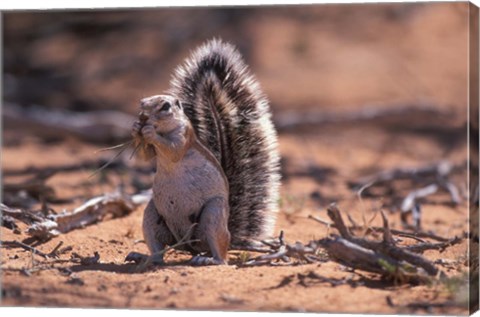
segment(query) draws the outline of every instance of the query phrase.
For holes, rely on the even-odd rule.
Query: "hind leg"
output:
[[[175,243],[175,238],[166,225],[162,217],[158,213],[152,199],[148,204],[144,212],[143,223],[143,233],[145,241],[151,254],[150,260],[155,264],[163,264],[163,254],[158,252],[163,250],[166,245],[171,245]],[[150,257],[136,252],[131,252],[126,259],[128,261],[140,262],[145,261]]]
[[[191,263],[193,265],[214,265],[227,264],[227,253],[230,241],[230,234],[228,230],[228,217],[229,213],[228,206],[228,202],[223,197],[215,197],[206,202],[202,209],[199,219],[197,234],[202,243],[208,245],[212,257],[202,256],[196,256],[192,258]]]
[[[144,238],[149,249],[152,254],[153,254],[164,249],[166,245],[171,245],[175,243],[175,239],[173,235],[168,228],[163,218],[159,214],[154,204],[153,199],[148,204],[144,212],[144,214],[142,226]]]

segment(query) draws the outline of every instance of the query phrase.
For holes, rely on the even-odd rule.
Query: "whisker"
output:
[[[138,144],[134,149],[131,154],[129,159],[131,160],[134,156],[140,147],[141,145],[142,147],[143,142],[142,142]]]
[[[96,170],[91,174],[90,174],[88,178],[90,179],[91,178],[107,167],[123,153],[128,146],[129,145],[131,145],[133,141],[131,141],[123,144],[123,146],[117,153],[114,157],[109,160],[104,164]],[[120,146],[116,146],[112,148],[117,148]]]
[[[103,148],[99,149],[94,152],[94,154],[96,154],[100,152],[102,152],[119,148],[124,146],[129,145],[133,143],[133,140],[127,142],[117,145],[111,147]]]

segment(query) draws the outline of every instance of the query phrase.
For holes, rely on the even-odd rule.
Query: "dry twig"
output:
[[[400,264],[404,261],[414,267],[408,268],[409,269],[415,269],[418,267],[423,269],[430,275],[435,275],[438,273],[438,269],[430,262],[421,256],[395,246],[391,237],[391,233],[385,216],[382,211],[382,215],[384,222],[384,238],[382,242],[371,241],[354,237],[348,231],[344,223],[339,210],[335,204],[331,204],[327,210],[329,216],[335,224],[343,239],[367,250],[372,250],[377,257],[376,262],[380,262],[387,261],[382,264],[396,270],[403,270],[407,268]],[[407,277],[409,272],[403,271],[405,272],[399,271],[402,276]],[[337,258],[344,256],[340,253],[336,253]],[[346,254],[349,259],[352,254]],[[395,260],[390,262],[388,258]],[[346,244],[340,240],[339,240],[342,244]],[[324,243],[328,245],[328,241]],[[357,251],[356,248],[351,249]],[[351,267],[355,267],[354,263]]]
[[[247,266],[256,266],[269,264],[270,265],[292,265],[300,262],[309,263],[318,262],[322,260],[319,256],[318,251],[318,246],[315,241],[311,241],[306,245],[299,242],[292,244],[285,243],[284,238],[283,231],[281,231],[277,242],[264,243],[271,248],[270,252],[267,254],[261,255],[253,259],[247,261],[242,265]],[[295,258],[297,262],[293,261]]]
[[[97,197],[91,199],[71,212],[64,211],[63,213],[46,216],[18,209],[13,209],[1,204],[2,215],[9,216],[24,222],[30,225],[27,230],[28,234],[42,241],[44,241],[63,233],[95,223],[110,215],[112,218],[123,216],[129,213],[139,205],[148,202],[151,197],[151,192],[147,192],[136,195],[128,196],[116,193]]]
[[[465,164],[453,165],[447,161],[443,161],[438,163],[417,168],[398,168],[381,172],[349,183],[351,187],[357,189],[357,196],[365,195],[378,196],[378,193],[374,194],[374,188],[378,188],[385,187],[389,192],[389,196],[393,197],[391,204],[401,210],[401,220],[405,227],[408,227],[407,219],[410,214],[413,216],[414,228],[420,230],[421,218],[421,200],[439,191],[443,191],[449,194],[451,204],[455,206],[461,203],[461,199],[459,191],[456,185],[449,180],[450,175],[465,168]],[[424,187],[410,191],[402,200],[398,207],[394,198],[402,195],[391,193],[395,190],[392,183],[399,180],[410,180],[417,186],[422,183]]]
[[[45,259],[49,258],[50,257],[54,257],[49,254],[44,253],[33,247],[24,243],[14,240],[16,241],[2,241],[2,245],[8,246],[11,247],[19,247],[31,252],[36,255],[38,255]]]
[[[408,232],[400,230],[394,229],[390,229],[391,234],[398,235],[396,236],[403,237],[413,239],[420,242],[425,243],[425,241],[421,238],[429,238],[437,241],[446,242],[450,240],[439,236],[432,233],[421,231]],[[383,233],[385,229],[384,227],[369,226],[366,228],[362,226],[351,226],[347,228],[351,231],[356,230],[364,230],[366,235],[372,232],[378,232]],[[308,218],[325,225],[329,227],[336,228],[335,224],[321,219],[313,215],[309,215]]]

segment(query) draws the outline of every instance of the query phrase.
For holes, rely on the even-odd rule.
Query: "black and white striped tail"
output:
[[[230,208],[229,229],[232,236],[232,246],[249,246],[251,240],[262,239],[272,234],[278,208],[278,193],[280,180],[279,167],[279,157],[276,132],[273,126],[268,101],[237,50],[230,44],[214,39],[195,50],[190,57],[176,69],[171,84],[170,94],[180,99],[183,103],[184,111],[191,121],[197,135],[201,142],[210,149],[220,162],[229,181],[230,191]]]

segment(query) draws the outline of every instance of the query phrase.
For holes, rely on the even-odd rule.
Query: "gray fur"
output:
[[[280,178],[279,171],[279,157],[276,133],[273,126],[268,102],[255,78],[251,75],[241,56],[233,46],[219,40],[211,40],[194,51],[186,61],[176,69],[169,94],[182,101],[185,112],[192,123],[198,138],[215,156],[221,164],[230,185],[230,215],[228,227],[232,236],[232,247],[250,246],[252,240],[262,239],[272,234],[276,219]]]
[[[197,49],[185,63],[177,68],[168,94],[149,97],[141,101],[142,114],[133,127],[133,135],[143,157],[147,159],[156,157],[157,169],[153,186],[153,198],[145,211],[143,228],[146,242],[152,254],[184,238],[201,240],[182,247],[195,253],[208,251],[213,257],[196,256],[192,260],[192,264],[200,265],[225,263],[227,248],[247,248],[257,246],[256,242],[271,235],[276,220],[279,182],[279,158],[276,132],[272,123],[268,102],[239,54],[232,45],[213,39]],[[195,230],[189,231],[193,223],[197,224]]]
[[[196,265],[225,263],[230,239],[227,223],[229,214],[228,197],[228,182],[219,163],[209,151],[199,143],[192,129],[190,122],[184,113],[179,102],[170,96],[159,95],[143,99],[141,105],[144,121],[139,120],[134,124],[133,135],[138,144],[149,147],[156,158],[157,168],[153,184],[153,198],[145,210],[143,228],[145,240],[156,262],[163,262],[163,256],[156,253],[168,245],[181,241],[190,241],[181,247],[196,253],[209,252],[213,258],[201,256],[191,262]]]
[[[161,218],[156,208],[153,199],[148,204],[144,212],[142,228],[145,241],[152,255],[164,249],[166,245],[171,245],[175,243],[175,238],[168,229],[168,228],[163,218]]]

